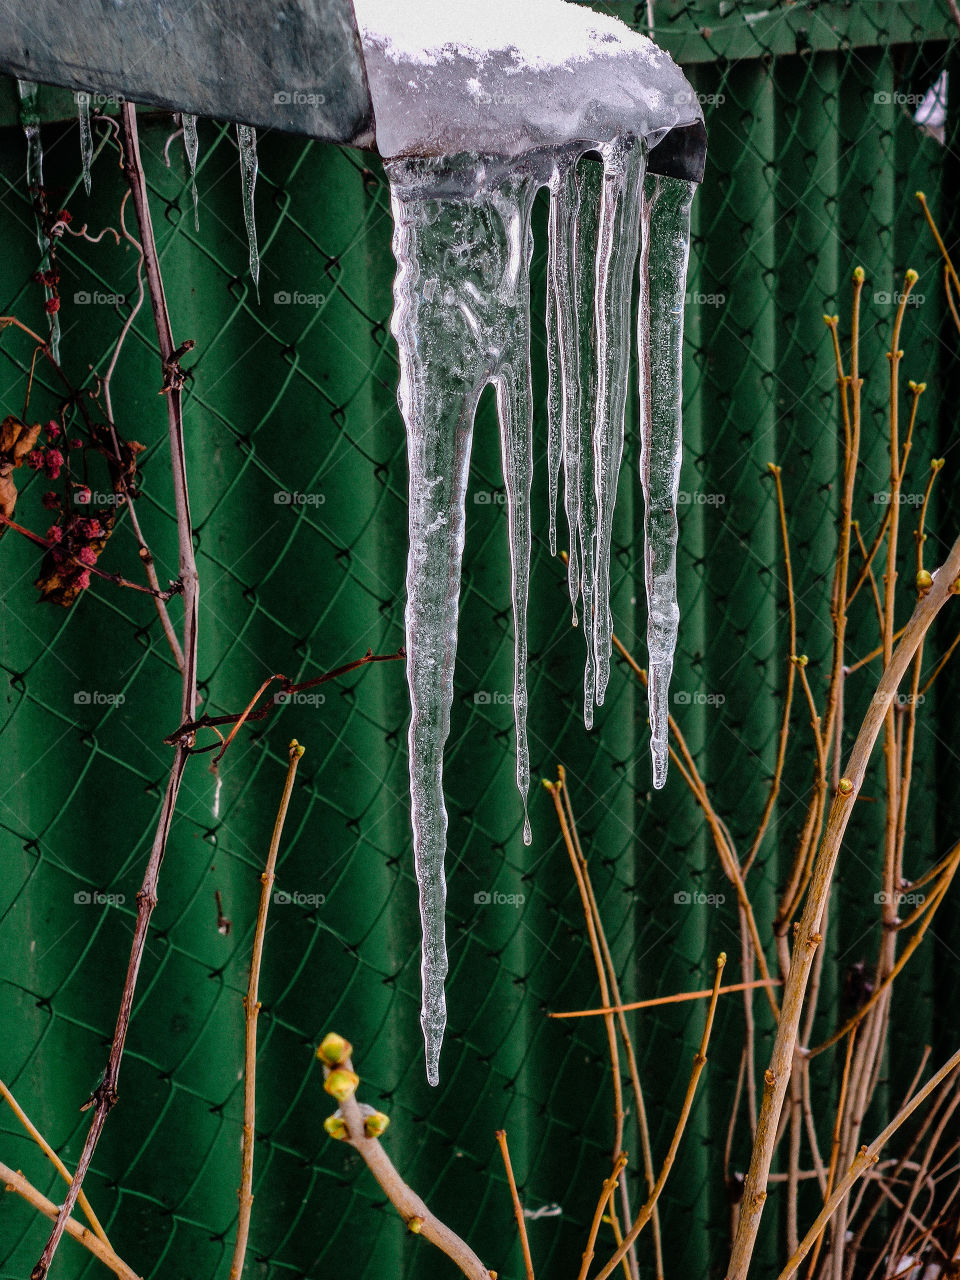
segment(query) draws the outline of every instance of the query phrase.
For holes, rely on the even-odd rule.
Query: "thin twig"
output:
[[[695,991],[676,993],[671,995],[604,1007],[566,1012],[548,1012],[548,1017],[559,1019],[606,1015],[706,998],[713,996],[714,987]],[[783,981],[776,979],[769,979],[725,985],[719,988],[719,995],[750,990],[769,985],[781,986]]]
[[[742,872],[745,877],[761,847],[780,791],[789,737],[796,668],[793,658],[797,651],[796,605],[791,554],[782,482],[782,467],[768,462],[768,471],[773,476],[783,551],[788,613],[788,656],[786,686],[775,764],[765,805],[749,850],[742,864]]]
[[[580,1269],[577,1280],[585,1280],[595,1253],[595,1245],[603,1215],[617,1186],[620,1175],[627,1163],[627,1153],[620,1153],[610,1174],[604,1182],[591,1224],[586,1246],[582,1256]]]
[[[64,1222],[63,1230],[78,1242],[122,1280],[140,1280],[136,1272],[114,1253],[111,1247],[93,1232],[70,1216]],[[50,1220],[58,1219],[58,1207],[44,1196],[20,1173],[0,1162],[0,1182],[6,1190],[13,1191]]]
[[[0,1080],[0,1093],[25,1129],[55,1167],[65,1182],[70,1183],[72,1176],[60,1158],[29,1118],[17,1102],[13,1094],[4,1083]],[[80,1192],[76,1201],[84,1213],[93,1231],[107,1247],[111,1248],[109,1240],[103,1227],[84,1193]]]
[[[616,1252],[593,1280],[607,1280],[629,1248],[649,1220],[675,1161],[676,1154],[692,1108],[699,1079],[707,1060],[706,1053],[709,1042],[716,1010],[722,973],[726,960],[725,952],[717,957],[714,988],[699,1048],[695,1056],[680,1114],[668,1152],[664,1160],[654,1191],[645,1204]]]
[[[361,658],[348,663],[305,681],[293,683],[279,672],[265,680],[242,712],[217,716],[205,715],[196,720],[185,721],[178,729],[163,740],[166,745],[177,744],[186,739],[192,739],[199,730],[206,728],[217,730],[218,726],[233,725],[234,729],[225,740],[220,735],[218,742],[203,748],[191,747],[193,755],[221,748],[213,764],[218,763],[238,730],[245,723],[263,720],[280,704],[274,699],[256,710],[256,703],[271,683],[279,680],[283,696],[291,696],[308,689],[336,679],[368,664],[401,660],[405,658],[405,650],[401,647],[396,653],[377,655],[370,650]]]
[[[261,875],[261,890],[254,934],[247,993],[244,999],[245,1023],[244,1094],[241,1176],[236,1240],[229,1274],[230,1280],[239,1280],[243,1270],[250,1224],[253,1199],[252,1189],[256,1106],[256,1075],[257,1025],[260,1008],[259,983],[267,918],[280,842],[299,762],[305,750],[294,738],[288,747],[288,767],[264,871]]]
[[[346,1129],[344,1138],[359,1154],[390,1201],[409,1227],[413,1229],[448,1256],[470,1280],[491,1280],[491,1273],[467,1244],[431,1212],[421,1197],[408,1186],[391,1162],[379,1140],[366,1134],[363,1113],[354,1093],[341,1100],[339,1111]],[[348,1057],[342,1065],[352,1072],[352,1063]],[[324,1066],[325,1077],[331,1069]]]
[[[509,1185],[523,1253],[527,1280],[534,1280],[534,1272],[523,1212],[510,1158],[506,1132],[502,1130],[497,1130],[495,1135],[500,1149]]]
[[[582,848],[564,766],[558,763],[558,780],[561,785],[562,798],[594,923],[602,960],[606,971],[612,1004],[622,1004],[622,999],[616,971],[593,886],[588,863]],[[626,1053],[628,1070],[634,1094],[642,1152],[643,1165],[648,1194],[652,1193],[655,1183],[652,1148],[646,1107],[635,1053],[627,1021],[621,1012],[616,1014],[616,1022]],[[655,1209],[651,1226],[654,1249],[656,1280],[663,1280],[664,1272],[659,1210]],[[639,1265],[635,1250],[631,1250],[623,1261],[629,1280],[639,1280]],[[628,1187],[625,1178],[620,1184],[621,1200],[625,1221],[629,1222],[632,1218]]]

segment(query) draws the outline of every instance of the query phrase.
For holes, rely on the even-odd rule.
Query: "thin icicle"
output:
[[[576,155],[567,154],[558,159],[551,179],[548,251],[548,293],[547,334],[550,386],[550,415],[549,438],[555,454],[550,460],[551,553],[555,554],[555,511],[558,477],[554,469],[564,464],[564,503],[569,531],[568,586],[572,607],[572,624],[577,625],[577,608],[580,591],[579,556],[580,525],[577,498],[579,488],[580,376],[580,330],[578,320],[575,253],[580,191],[576,175]]]
[[[257,140],[256,130],[252,126],[237,124],[237,133],[241,163],[244,220],[248,239],[250,272],[259,298],[259,256],[255,218],[254,195],[258,171]]]
[[[651,175],[645,182],[643,218],[644,222],[638,335],[641,387],[641,480],[645,504],[644,570],[648,612],[647,639],[649,665],[648,694],[654,788],[665,784],[668,761],[669,690],[679,623],[676,577],[676,554],[678,538],[677,501],[682,453],[682,344],[684,301],[690,241],[690,211],[696,184],[685,180]]]
[[[645,162],[645,146],[632,139],[620,140],[603,148],[603,183],[595,266],[594,305],[594,333],[597,368],[593,435],[596,517],[594,635],[597,705],[602,704],[610,671],[612,620],[610,604],[610,560],[614,510],[624,443],[624,424],[630,364],[630,317],[633,278],[636,265]]]
[[[516,739],[516,778],[524,810],[523,839],[528,846],[533,841],[527,806],[530,778],[529,754],[526,723],[528,706],[527,677],[527,614],[531,550],[530,501],[533,467],[533,398],[530,359],[530,294],[529,269],[532,254],[531,211],[537,183],[522,174],[508,182],[496,202],[505,229],[508,248],[507,263],[498,289],[499,323],[493,327],[494,348],[502,360],[494,376],[501,435],[502,466],[507,498],[515,652],[513,697]]]
[[[18,90],[20,98],[20,119],[25,135],[27,151],[26,168],[27,187],[35,212],[37,242],[41,253],[40,270],[49,269],[51,246],[39,214],[45,197],[43,179],[43,150],[40,126],[38,87],[35,83],[18,79]],[[59,352],[61,332],[59,314],[55,312],[49,315],[49,337],[50,351],[54,361],[59,362]],[[55,297],[53,289],[45,285],[44,294],[47,301]]]
[[[181,113],[184,141],[184,145],[191,176],[191,189],[194,213],[195,230],[199,232],[198,192],[196,180],[196,176],[199,148],[199,141],[196,115]]]
[[[596,654],[594,636],[594,613],[596,602],[596,553],[598,534],[594,473],[596,460],[592,440],[592,409],[596,393],[596,365],[592,324],[596,279],[595,266],[603,178],[601,166],[591,159],[577,165],[575,176],[577,187],[577,205],[572,246],[573,288],[573,307],[566,317],[576,325],[569,337],[569,345],[578,349],[579,390],[576,399],[576,418],[571,418],[568,442],[576,485],[573,498],[579,535],[579,587],[586,653],[584,672],[584,723],[588,730],[593,727],[596,698]]]
[[[75,96],[78,109],[81,159],[84,186],[87,196],[91,191],[91,167],[93,159],[94,148],[90,114],[90,93],[83,91],[78,91]]]

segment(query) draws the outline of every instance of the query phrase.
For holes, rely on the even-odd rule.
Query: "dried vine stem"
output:
[[[127,102],[121,106],[124,165],[138,225],[146,275],[163,363],[171,457],[178,534],[180,579],[183,585],[184,603],[181,719],[192,718],[196,706],[198,585],[188,493],[180,387],[173,371],[175,351],[149,208],[146,181],[140,157],[135,106]],[[157,901],[157,885],[182,778],[192,743],[186,739],[177,742],[154,839],[137,902],[136,922],[118,1016],[104,1075],[85,1108],[94,1107],[94,1114],[74,1176],[43,1251],[31,1274],[31,1280],[45,1280],[46,1276],[88,1170],[108,1116],[118,1098],[118,1080],[139,972],[152,914]]]
[[[258,993],[267,918],[280,842],[297,770],[304,748],[294,739],[288,747],[288,766],[283,790],[274,826],[264,872],[260,875],[261,891],[255,928],[247,992],[244,998],[245,1023],[244,1102],[241,1178],[236,1240],[229,1275],[231,1280],[238,1280],[242,1273],[248,1239],[253,1199],[252,1188],[256,1107],[256,1071],[257,1025],[260,1008]]]
[[[71,1217],[65,1221],[64,1231],[83,1246],[122,1280],[140,1280],[135,1271],[130,1267],[100,1238],[92,1231]],[[0,1182],[5,1190],[14,1192],[40,1212],[53,1221],[58,1215],[58,1207],[44,1196],[20,1173],[0,1162]]]
[[[757,1136],[745,1184],[742,1206],[727,1275],[728,1280],[745,1280],[758,1232],[781,1111],[793,1066],[800,1019],[815,953],[822,940],[820,929],[841,844],[871,754],[895,694],[924,636],[945,604],[956,593],[960,567],[960,537],[935,575],[929,592],[918,602],[901,640],[883,674],[851,752],[845,776],[840,779],[812,871],[811,881],[786,982],[773,1052],[765,1078]]]
[[[143,246],[129,231],[125,224],[125,211],[131,192],[124,193],[120,208],[120,225],[123,236],[138,252],[137,275],[138,297],[120,332],[107,369],[100,382],[100,393],[103,397],[106,418],[117,463],[122,463],[111,399],[111,382],[123,345],[142,306],[145,294],[143,275],[144,253]],[[154,559],[143,536],[128,478],[121,468],[120,473],[131,527],[138,544],[139,554],[149,583],[156,593],[160,590]],[[156,606],[161,625],[179,671],[184,672],[184,661],[182,649],[163,599],[156,599]]]
[[[237,733],[244,723],[263,720],[279,705],[276,701],[269,702],[262,707],[256,709],[256,704],[273,681],[280,681],[282,694],[289,696],[333,680],[369,664],[405,659],[405,650],[401,647],[396,653],[383,655],[375,654],[369,649],[363,657],[302,682],[294,683],[280,673],[271,676],[263,682],[246,707],[242,712],[217,716],[204,715],[198,719],[185,722],[175,732],[164,739],[165,744],[175,744],[186,738],[192,738],[202,728],[212,728],[216,733],[218,726],[233,725],[232,730],[225,740],[218,736],[218,742],[204,748],[191,748],[195,755],[221,747],[212,765],[217,765]]]
[[[363,1112],[353,1093],[340,1101],[340,1111],[346,1130],[343,1139],[357,1151],[390,1201],[409,1227],[443,1252],[469,1280],[493,1280],[494,1273],[487,1269],[469,1246],[450,1228],[433,1214],[422,1199],[403,1179],[387,1155],[378,1138],[366,1135]],[[341,1064],[348,1070],[353,1071],[352,1061],[348,1058]],[[325,1077],[330,1075],[330,1068],[324,1065]]]

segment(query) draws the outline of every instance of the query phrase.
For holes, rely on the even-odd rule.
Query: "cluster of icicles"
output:
[[[527,607],[530,561],[533,410],[530,368],[531,211],[538,188],[550,189],[547,338],[549,378],[548,459],[551,552],[556,552],[556,510],[561,470],[569,535],[568,581],[574,624],[581,618],[587,647],[583,709],[588,728],[607,688],[611,660],[610,557],[613,515],[623,448],[631,348],[632,285],[639,260],[640,291],[638,348],[642,483],[645,505],[644,571],[648,609],[648,690],[654,787],[662,787],[667,769],[668,695],[678,624],[676,591],[677,493],[681,455],[681,341],[693,182],[647,173],[644,140],[623,137],[601,144],[574,144],[508,159],[474,156],[388,161],[397,267],[393,329],[400,351],[400,404],[407,431],[410,480],[406,637],[411,710],[409,749],[414,847],[423,933],[422,1016],[428,1080],[436,1085],[446,1017],[445,858],[447,822],[442,783],[444,746],[450,727],[469,465],[475,409],[484,386],[493,385],[498,410],[510,548],[515,649],[514,696],[518,785],[524,805],[524,841],[532,839],[525,806],[530,777],[527,737]]]
[[[259,289],[259,257],[254,208],[255,185],[258,173],[257,139],[256,130],[248,125],[237,124],[236,129],[241,168],[243,210],[248,242],[250,272],[255,288]],[[21,79],[18,83],[21,105],[20,115],[27,142],[27,184],[31,191],[41,189],[43,184],[43,154],[37,106],[38,85]],[[78,112],[82,174],[85,191],[89,196],[92,183],[91,168],[94,157],[94,142],[91,121],[91,93],[79,91],[75,95]],[[195,229],[199,230],[199,215],[196,176],[199,148],[196,116],[182,112],[180,116],[185,150],[190,170]],[[58,360],[59,328],[58,316],[54,314],[52,318],[51,346],[54,358]],[[41,252],[49,253],[49,243],[37,224]]]
[[[676,587],[677,493],[681,455],[681,342],[693,182],[646,172],[646,141],[627,136],[600,143],[573,143],[508,159],[464,154],[451,158],[401,158],[386,162],[394,216],[395,304],[392,329],[400,350],[399,401],[407,432],[409,467],[409,540],[406,621],[407,673],[411,703],[409,758],[414,853],[422,924],[422,1020],[428,1080],[436,1085],[446,1020],[445,859],[448,822],[443,793],[443,754],[450,726],[469,467],[475,409],[487,383],[496,391],[509,534],[515,647],[514,695],[517,782],[523,803],[525,844],[532,840],[526,806],[530,777],[527,731],[527,608],[531,546],[530,501],[533,464],[533,405],[530,365],[531,213],[538,189],[550,189],[547,305],[549,541],[555,555],[560,474],[569,533],[568,581],[574,626],[582,619],[586,648],[583,715],[588,729],[607,689],[611,660],[610,551],[628,394],[633,276],[639,275],[638,351],[650,727],[654,787],[663,787],[667,770],[668,696],[678,624]],[[260,275],[253,204],[257,169],[256,131],[238,124],[244,212],[254,284]],[[30,184],[42,185],[42,155],[33,86],[21,84]],[[78,94],[83,175],[88,192],[93,146],[87,94]],[[197,121],[181,116],[196,218]]]

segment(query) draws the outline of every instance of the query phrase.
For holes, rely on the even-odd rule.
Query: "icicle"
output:
[[[594,463],[594,490],[597,512],[595,571],[594,638],[597,705],[602,704],[609,676],[611,651],[610,564],[613,518],[624,440],[624,425],[631,345],[629,337],[633,274],[636,266],[645,163],[645,147],[632,139],[620,140],[603,148],[603,186],[595,265],[594,330],[597,369],[593,435]]]
[[[40,204],[44,197],[43,174],[43,151],[40,127],[38,88],[37,84],[18,79],[18,90],[20,98],[20,120],[24,131],[27,147],[26,177],[28,191],[35,209],[37,242],[42,255],[40,264],[41,270],[48,269],[50,261],[50,243],[39,215]],[[59,350],[61,333],[59,315],[56,311],[49,316],[50,332],[50,352],[55,362],[59,362]],[[49,300],[55,296],[50,286],[44,286],[45,299]]]
[[[575,247],[579,206],[579,188],[576,176],[576,155],[567,155],[558,160],[551,179],[548,248],[547,336],[548,370],[550,384],[548,449],[551,521],[551,554],[556,554],[556,529],[555,510],[558,485],[558,470],[562,460],[564,471],[564,502],[569,532],[568,581],[573,624],[577,624],[577,604],[580,592],[579,565],[580,524],[577,497],[579,489],[578,446],[580,427],[580,333],[577,311]]]
[[[181,113],[181,120],[183,131],[185,150],[191,174],[191,189],[194,213],[195,230],[199,232],[198,195],[196,175],[199,147],[199,142],[196,115]]]
[[[679,620],[676,580],[676,553],[678,537],[677,500],[682,451],[681,418],[683,313],[690,240],[690,209],[696,185],[691,182],[659,175],[645,179],[639,330],[641,426],[641,477],[645,506],[644,570],[648,612],[647,639],[649,666],[648,695],[654,787],[663,787],[667,774],[669,693]]]
[[[494,377],[501,434],[502,463],[507,499],[515,650],[513,699],[516,737],[516,778],[524,809],[523,842],[528,845],[533,841],[527,808],[530,776],[526,723],[528,704],[527,679],[527,612],[531,551],[530,500],[533,466],[533,399],[530,360],[529,266],[532,254],[530,216],[537,183],[519,175],[507,185],[507,194],[496,201],[506,230],[509,255],[499,289],[500,326],[505,316],[509,317],[509,338],[503,330],[495,347],[503,359]]]
[[[569,337],[569,347],[578,351],[576,363],[579,387],[576,397],[576,417],[571,416],[565,447],[571,454],[567,467],[575,480],[573,500],[579,537],[579,586],[586,654],[584,673],[584,722],[587,729],[592,729],[596,696],[596,670],[594,632],[597,530],[597,509],[594,480],[595,454],[592,443],[592,410],[596,389],[596,368],[591,320],[594,314],[595,266],[602,187],[602,168],[592,160],[578,164],[575,175],[577,191],[575,216],[572,222],[572,268],[573,302],[568,317],[575,326]]]
[[[444,987],[446,972],[444,863],[448,823],[443,794],[443,751],[450,725],[468,475],[475,408],[484,385],[493,382],[500,416],[504,475],[508,499],[516,657],[514,692],[518,783],[524,798],[529,781],[526,739],[526,613],[530,550],[529,502],[532,464],[529,317],[530,212],[538,178],[463,156],[455,162],[404,160],[389,163],[397,269],[392,329],[400,350],[400,404],[407,430],[410,493],[406,623],[407,674],[411,700],[409,752],[413,838],[423,936],[421,1021],[424,1034],[428,1081],[436,1085],[446,1017]]]
[[[237,133],[241,162],[244,216],[249,246],[249,258],[250,272],[259,298],[259,255],[255,220],[254,193],[258,170],[257,143],[256,130],[250,126],[237,124]]]
[[[82,169],[85,192],[88,196],[91,191],[91,170],[94,148],[90,116],[90,94],[79,90],[75,96],[78,109]]]

